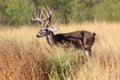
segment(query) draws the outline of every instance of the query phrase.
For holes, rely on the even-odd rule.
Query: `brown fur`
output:
[[[91,51],[91,48],[95,40],[95,38],[96,34],[94,33],[92,33],[88,31],[82,30],[83,31],[78,31],[67,33],[62,34],[64,33],[60,34],[58,34],[54,35],[54,38],[55,44],[60,43],[61,44],[65,43],[69,45],[71,42],[75,48],[79,49],[83,49],[83,47],[86,51],[87,50]]]
[[[82,30],[83,31],[78,31],[67,33],[62,33],[54,35],[54,33],[50,30],[46,28],[45,29],[41,29],[39,33],[38,32],[37,37],[41,37],[46,36],[47,41],[49,45],[53,46],[54,45],[63,44],[61,45],[66,45],[67,48],[71,46],[71,45],[74,46],[75,49],[80,49],[84,51],[85,51],[86,54],[90,56],[91,56],[91,48],[95,40],[95,38],[96,34],[88,31]],[[48,34],[49,36],[50,37],[47,36]]]

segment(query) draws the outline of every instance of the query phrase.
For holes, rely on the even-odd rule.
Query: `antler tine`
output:
[[[40,17],[41,19],[43,12],[43,8],[41,11]]]
[[[32,21],[34,21],[38,20],[37,12],[38,11],[34,10],[34,19],[32,16]]]
[[[45,26],[48,27],[47,25],[49,24],[49,15],[47,10],[46,9],[45,7],[44,10],[46,12],[46,16],[47,16],[44,20],[46,21]]]
[[[45,26],[46,16],[44,13],[44,6],[41,11],[40,18],[42,22],[42,27],[44,27]]]
[[[50,16],[51,15],[52,18],[52,13],[49,7],[47,5],[48,12]]]
[[[40,18],[39,13],[37,13],[37,17]]]
[[[37,14],[36,16],[37,12],[35,8],[34,12],[34,16],[37,17]]]
[[[46,7],[48,8],[44,8],[45,12],[46,12],[47,18],[45,20],[47,21],[45,25],[47,27],[49,26],[47,26],[51,21],[51,19],[52,15],[48,6]]]
[[[36,17],[36,13],[34,9],[34,17]],[[30,20],[34,21],[35,19],[34,20],[33,16],[31,16],[32,19]]]
[[[43,9],[42,7],[41,14],[40,13],[39,17],[41,21],[41,27],[45,26],[44,25],[44,21],[42,21],[42,14],[44,17]]]
[[[49,14],[49,19],[51,25],[52,13],[49,7],[47,5],[47,9]]]

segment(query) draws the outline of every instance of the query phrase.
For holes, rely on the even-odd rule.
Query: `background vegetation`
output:
[[[120,15],[119,17],[120,11],[120,0],[0,0],[0,24],[21,25],[30,24],[30,17],[33,13],[34,12],[32,11],[36,9],[40,14],[41,7],[48,5],[52,10],[54,17],[53,22],[66,23],[75,22],[92,21],[96,20],[97,21],[112,21],[112,22],[116,21],[120,21]]]
[[[119,80],[120,78],[120,35],[119,37],[120,31],[119,23],[120,19],[120,0],[0,0],[0,80]],[[47,43],[45,39],[45,38],[38,39],[35,37],[37,32],[39,31],[39,27],[35,27],[33,24],[32,26],[30,20],[33,13],[35,9],[39,14],[41,9],[41,8],[47,5],[51,8],[53,15],[53,26],[59,26],[59,28],[62,28],[57,32],[60,33],[64,33],[79,30],[86,30],[97,33],[96,34],[96,38],[95,43],[92,48],[93,53],[92,57],[86,57],[85,53],[81,51],[76,51],[72,48],[68,49],[64,49],[60,46],[54,46],[54,48],[50,48]],[[15,28],[16,25],[20,27]],[[13,27],[9,26],[12,25]],[[59,23],[59,25],[56,24]],[[84,22],[86,23],[81,23]]]
[[[89,23],[75,24],[63,25],[59,25],[61,29],[60,29],[58,33],[61,32],[69,32],[79,30],[87,30],[93,32],[97,34],[95,43],[92,48],[93,53],[92,57],[87,57],[84,55],[86,54],[81,51],[76,51],[72,48],[67,50],[63,49],[64,48],[58,47],[50,48],[47,43],[45,38],[38,39],[35,36],[39,29],[39,27],[32,27],[25,26],[17,28],[11,27],[1,27],[0,30],[0,80],[51,80],[119,80],[120,78],[120,35],[119,37],[120,31],[120,26],[119,28],[120,23],[101,23],[95,22],[97,23]]]

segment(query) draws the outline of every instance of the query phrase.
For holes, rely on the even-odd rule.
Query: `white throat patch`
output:
[[[47,40],[49,44],[53,44],[51,42],[51,35],[49,34],[47,35],[46,36]]]

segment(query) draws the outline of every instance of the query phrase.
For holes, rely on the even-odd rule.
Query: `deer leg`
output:
[[[87,56],[91,56],[92,55],[91,50],[85,50],[85,52]]]

